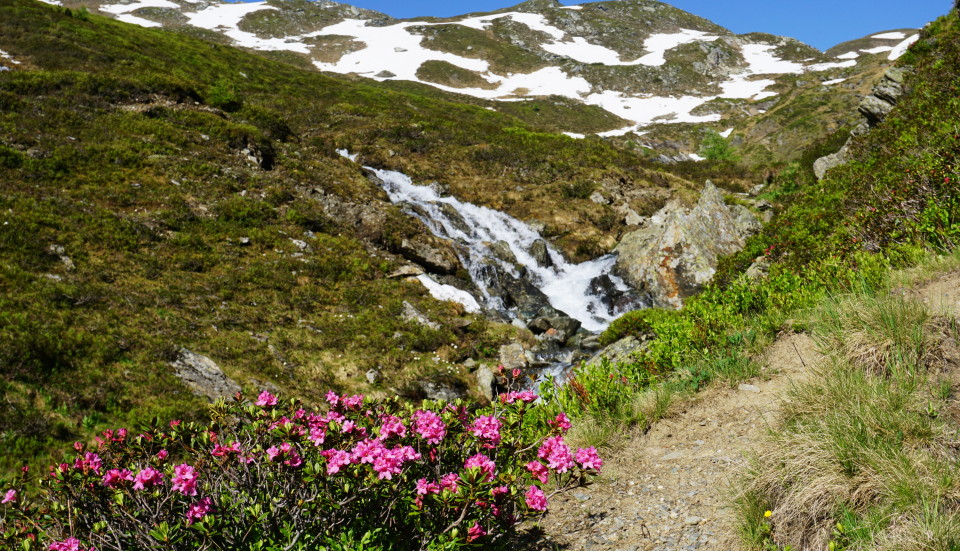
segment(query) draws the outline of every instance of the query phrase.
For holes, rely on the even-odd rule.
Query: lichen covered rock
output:
[[[747,237],[759,229],[759,222],[746,208],[730,208],[724,201],[722,193],[708,181],[697,204],[692,208],[684,208],[678,201],[672,201],[651,218],[639,229],[625,235],[616,249],[618,256],[615,271],[656,306],[680,308],[683,298],[696,293],[713,277],[719,259],[742,249]]]

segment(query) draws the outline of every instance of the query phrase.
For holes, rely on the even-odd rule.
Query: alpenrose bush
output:
[[[30,487],[26,479],[0,488],[6,495],[0,507],[0,542],[11,548],[80,551],[171,549],[277,550],[281,549],[317,550],[363,542],[371,549],[456,549],[467,545],[489,547],[505,540],[518,522],[542,515],[550,496],[588,483],[603,465],[594,448],[571,450],[563,440],[570,424],[564,413],[548,419],[531,391],[505,393],[491,406],[471,410],[463,403],[425,402],[418,407],[395,399],[380,402],[328,393],[325,411],[305,409],[298,400],[283,401],[265,391],[252,403],[237,395],[232,403],[213,404],[210,424],[170,422],[134,434],[123,429],[106,432],[91,445],[76,443],[76,455],[53,468],[37,487]]]

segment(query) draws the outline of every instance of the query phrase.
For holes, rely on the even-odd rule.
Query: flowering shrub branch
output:
[[[506,393],[488,408],[470,410],[462,403],[425,402],[418,407],[395,400],[379,402],[329,392],[325,411],[305,409],[297,400],[282,401],[265,391],[252,403],[237,395],[233,403],[214,404],[210,424],[174,422],[133,435],[124,430],[107,431],[92,445],[77,444],[74,460],[54,466],[36,493],[43,499],[33,506],[18,502],[23,484],[7,491],[0,505],[0,542],[29,551],[44,540],[49,551],[179,549],[326,549],[327,545],[353,538],[391,549],[456,548],[467,543],[492,545],[511,533],[517,523],[543,514],[549,496],[586,484],[603,464],[593,447],[573,452],[563,440],[570,423],[563,413],[546,423],[531,391]]]

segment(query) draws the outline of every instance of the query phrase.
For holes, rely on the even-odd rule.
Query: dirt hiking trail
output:
[[[812,339],[804,334],[782,335],[765,353],[761,377],[733,388],[717,385],[702,392],[684,403],[669,417],[658,422],[645,434],[631,440],[621,449],[606,458],[602,481],[556,498],[541,526],[546,533],[544,548],[555,545],[563,549],[635,551],[658,550],[727,550],[736,548],[733,513],[727,507],[736,475],[746,464],[745,453],[761,440],[770,423],[775,422],[785,392],[796,382],[803,379],[822,357]]]

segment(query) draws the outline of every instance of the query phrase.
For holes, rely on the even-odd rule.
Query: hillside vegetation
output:
[[[168,364],[182,347],[214,358],[231,378],[250,390],[272,385],[310,399],[330,387],[345,390],[369,387],[364,372],[375,368],[384,375],[372,391],[420,395],[416,381],[434,379],[461,387],[468,374],[453,362],[489,356],[518,330],[487,321],[430,298],[419,285],[385,277],[405,262],[397,253],[403,240],[430,240],[425,228],[390,204],[359,167],[336,154],[338,147],[358,153],[365,164],[405,171],[421,182],[439,181],[459,197],[504,209],[522,218],[542,220],[557,243],[573,255],[590,256],[614,243],[622,224],[611,220],[602,206],[568,192],[581,182],[626,179],[638,185],[686,186],[686,181],[646,167],[639,157],[596,140],[581,141],[537,130],[517,118],[438,98],[335,79],[291,65],[173,33],[137,27],[85,12],[30,2],[5,0],[0,1],[0,48],[20,63],[0,73],[0,174],[4,189],[0,204],[0,368],[5,404],[0,412],[4,468],[10,468],[105,427],[159,417],[202,415],[201,402],[176,381]],[[404,300],[441,325],[440,330],[401,319]]]

